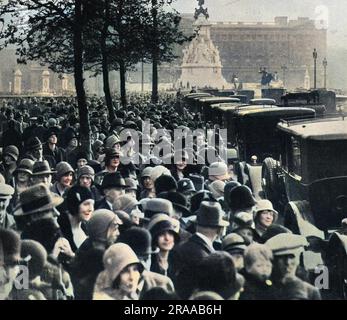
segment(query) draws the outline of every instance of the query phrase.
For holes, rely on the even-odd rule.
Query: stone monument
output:
[[[14,73],[14,88],[13,93],[16,94],[21,94],[22,92],[22,73],[20,69],[18,67]]]
[[[48,70],[44,70],[42,73],[42,92],[43,94],[47,94],[50,93],[50,72]]]
[[[202,88],[206,87],[222,89],[228,89],[232,87],[224,78],[222,74],[222,66],[218,49],[212,42],[210,33],[211,25],[208,19],[209,17],[207,10],[203,8],[204,0],[199,0],[199,9],[196,9],[194,17],[195,17],[194,27],[198,28],[198,34],[183,51],[183,61],[181,67],[181,76],[178,81],[177,86],[186,88],[193,87]]]

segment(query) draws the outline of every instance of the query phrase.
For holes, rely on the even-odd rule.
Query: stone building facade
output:
[[[299,18],[296,20],[290,20],[286,17],[276,17],[273,22],[268,23],[222,22],[215,22],[212,27],[211,34],[212,39],[220,51],[223,67],[223,75],[229,82],[235,73],[242,82],[259,82],[260,76],[258,72],[260,68],[265,68],[272,73],[277,72],[280,79],[285,80],[287,87],[292,88],[303,86],[307,68],[313,82],[313,51],[315,47],[318,53],[317,66],[317,85],[321,86],[322,79],[321,74],[323,71],[322,61],[327,54],[327,29],[317,29],[314,21],[307,18]]]

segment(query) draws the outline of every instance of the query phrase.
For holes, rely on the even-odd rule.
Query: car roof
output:
[[[237,111],[238,116],[259,117],[283,116],[284,117],[293,117],[309,115],[314,115],[315,111],[309,108],[287,107],[280,107],[272,105],[268,105],[256,106],[253,105],[248,108],[243,108]]]
[[[226,102],[235,102],[234,99],[235,98],[227,97],[220,97],[213,96],[209,97],[204,97],[198,100],[201,102],[207,102],[216,101],[216,103],[225,101]]]
[[[185,94],[185,98],[190,98],[203,97],[207,97],[212,96],[211,94],[207,93],[190,93],[186,95]]]
[[[250,100],[250,104],[254,105],[255,104],[268,104],[268,105],[272,104],[276,104],[276,100],[268,98],[255,98],[257,99],[252,99]]]
[[[315,119],[304,121],[292,122],[294,123],[284,121],[278,124],[278,128],[283,131],[295,136],[301,137],[302,139],[319,140],[347,140],[347,120],[340,118],[333,118],[329,119]]]

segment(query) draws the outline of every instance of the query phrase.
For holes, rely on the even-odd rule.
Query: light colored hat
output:
[[[308,245],[308,241],[304,236],[287,233],[281,233],[271,238],[265,243],[272,251],[274,256],[288,255],[291,254],[297,255],[304,251],[304,247]]]
[[[113,202],[113,209],[117,211],[117,210],[121,210],[126,212],[128,214],[132,213],[131,212],[134,208],[136,206],[140,203],[133,197],[129,195],[123,195],[119,197]]]
[[[271,201],[267,200],[263,199],[265,200],[259,200],[256,205],[255,208],[254,214],[254,218],[255,220],[259,212],[264,211],[272,211],[274,214],[274,222],[277,220],[278,216],[278,212],[275,210],[274,209],[272,204]]]
[[[70,172],[74,174],[74,171],[70,164],[67,162],[61,161],[63,162],[59,162],[56,166],[56,172],[57,180],[61,180],[59,179],[65,175],[65,174],[70,173]]]
[[[209,176],[219,176],[227,178],[228,176],[228,169],[227,165],[223,162],[213,162],[209,167],[209,168],[208,172]]]
[[[105,148],[110,148],[111,150],[116,143],[120,143],[121,141],[119,137],[113,134],[108,137],[107,138],[105,142]]]
[[[211,192],[212,192],[213,196],[217,199],[224,196],[224,192],[225,182],[220,180],[215,180],[217,181],[213,181],[208,187]]]
[[[163,175],[167,175],[171,176],[171,174],[170,170],[163,166],[159,165],[155,167],[152,170],[150,177],[154,183],[155,181],[159,176]]]
[[[13,187],[9,185],[4,183],[0,183],[0,198],[12,196],[14,193],[14,189]]]
[[[125,268],[129,265],[134,264],[138,264],[139,268],[143,270],[142,265],[134,251],[131,248],[131,247],[124,243],[117,243],[110,246],[105,252],[103,258],[103,262],[105,270],[112,281],[113,281],[117,278],[124,268]]]
[[[253,215],[251,213],[240,211],[242,212],[238,212],[234,217],[231,229],[232,229],[232,232],[234,232],[242,228],[248,228],[254,230],[255,230],[255,224],[253,219]]]
[[[91,166],[87,165],[83,165],[78,171],[78,179],[79,179],[83,176],[87,176],[94,180],[95,173],[94,169]]]
[[[117,224],[119,225],[123,224],[122,220],[115,213],[110,210],[104,209],[99,209],[95,211],[94,211],[92,216],[90,220],[88,222],[87,228],[89,233],[89,237],[95,240],[98,240],[105,241],[107,237],[107,232],[112,222]]]
[[[222,241],[222,250],[225,251],[229,252],[238,251],[243,251],[247,248],[246,244],[244,240],[239,234],[235,233],[229,233]]]
[[[145,212],[145,216],[149,218],[153,216],[155,214],[160,213],[165,214],[169,216],[172,216],[173,212],[173,206],[171,202],[169,200],[165,199],[154,198],[146,202],[144,212]]]
[[[151,174],[154,168],[152,167],[147,167],[143,169],[141,175],[142,179],[144,177],[151,177]]]

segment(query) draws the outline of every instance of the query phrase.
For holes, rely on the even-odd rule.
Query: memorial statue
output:
[[[195,17],[196,21],[201,13],[202,14],[206,17],[207,20],[209,18],[208,9],[204,9],[203,6],[205,2],[205,0],[198,0],[199,9],[195,9],[194,19]]]

